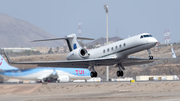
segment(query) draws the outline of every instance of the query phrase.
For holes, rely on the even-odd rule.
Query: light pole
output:
[[[108,6],[106,5],[104,5],[104,8],[106,12],[106,45],[108,45]],[[107,75],[106,80],[107,81],[109,81],[109,66],[107,66],[106,71],[106,77]]]
[[[108,6],[106,5],[104,5],[104,8],[106,12],[106,43],[108,46]]]

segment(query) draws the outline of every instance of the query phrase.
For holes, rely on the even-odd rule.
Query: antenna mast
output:
[[[164,35],[165,37],[164,41],[165,39],[165,44],[169,44],[170,40],[170,36],[171,32],[169,32],[169,28],[166,32],[166,28],[164,33],[166,34]]]
[[[78,35],[80,38],[81,34],[81,26],[82,24],[79,19],[78,28]]]

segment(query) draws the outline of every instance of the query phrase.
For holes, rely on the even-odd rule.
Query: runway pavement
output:
[[[63,83],[35,84],[4,84],[0,85],[0,99],[3,101],[55,101],[107,101],[118,101],[120,100],[125,101],[123,100],[130,101],[179,101],[180,99],[180,82],[178,81],[169,81],[157,82],[152,81],[154,82],[137,82],[133,83],[127,82],[108,82],[86,83]]]

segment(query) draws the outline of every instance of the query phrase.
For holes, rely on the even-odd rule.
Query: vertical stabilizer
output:
[[[70,51],[72,51],[76,49],[81,47],[77,40],[77,38],[76,34],[70,34],[72,35],[68,35],[66,40]]]
[[[172,56],[173,58],[177,58],[176,54],[175,53],[173,48],[171,46]]]
[[[11,66],[7,63],[1,55],[0,56],[0,69],[3,70],[11,70],[18,69],[18,68]]]

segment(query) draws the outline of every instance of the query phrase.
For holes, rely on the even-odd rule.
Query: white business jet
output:
[[[38,66],[42,66],[46,67],[50,66],[51,67],[79,67],[83,68],[86,67],[86,68],[90,67],[91,69],[91,77],[97,77],[97,73],[94,68],[94,66],[99,66],[114,65],[120,69],[117,72],[117,76],[123,76],[123,70],[125,70],[124,66],[129,66],[143,64],[150,63],[154,61],[155,60],[166,59],[170,59],[168,58],[155,58],[154,60],[149,49],[155,46],[158,42],[153,36],[148,33],[143,33],[126,39],[115,42],[111,44],[107,45],[94,49],[88,50],[84,48],[78,43],[77,39],[86,40],[93,40],[89,38],[76,37],[76,35],[74,34],[69,35],[65,38],[46,39],[42,40],[34,40],[33,42],[41,41],[60,40],[66,40],[69,48],[70,52],[67,56],[67,60],[61,61],[51,61],[31,62],[13,62],[9,61],[10,63],[15,64],[37,64]],[[129,55],[143,50],[147,50],[149,54],[148,58],[141,58],[133,57],[129,56]],[[172,47],[173,58],[177,58],[174,51]]]

